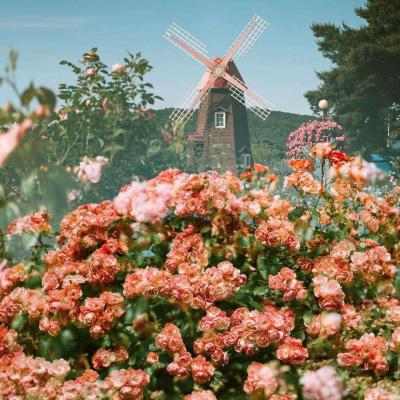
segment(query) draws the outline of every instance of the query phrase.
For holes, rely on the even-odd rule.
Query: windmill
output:
[[[175,23],[170,25],[164,37],[207,68],[204,73],[199,83],[191,88],[182,100],[179,106],[173,110],[170,118],[174,124],[185,124],[191,117],[198,106],[199,108],[196,131],[188,137],[192,141],[191,152],[188,158],[192,163],[202,161],[209,164],[218,159],[218,164],[212,166],[224,170],[238,171],[248,166],[252,163],[246,106],[260,118],[265,121],[271,111],[270,103],[245,84],[233,60],[246,55],[267,27],[266,21],[260,17],[255,15],[248,23],[223,57],[208,58],[206,45]]]

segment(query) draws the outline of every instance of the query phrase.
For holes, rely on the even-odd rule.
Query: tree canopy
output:
[[[305,95],[315,113],[318,109],[318,101],[323,98],[329,99],[331,111],[336,120],[341,123],[352,140],[353,149],[369,152],[384,150],[397,135],[400,112],[400,0],[368,0],[363,8],[356,8],[355,13],[366,21],[359,28],[353,28],[344,23],[339,26],[329,23],[314,23],[311,28],[317,40],[318,47],[322,54],[332,62],[332,66],[329,70],[316,72],[321,82],[317,89],[308,91]]]

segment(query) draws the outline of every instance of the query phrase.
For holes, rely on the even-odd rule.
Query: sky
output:
[[[19,87],[24,88],[33,80],[37,86],[43,85],[56,90],[60,82],[72,83],[73,75],[66,66],[58,65],[61,58],[77,62],[83,53],[96,46],[104,62],[109,65],[120,62],[128,51],[141,51],[154,68],[148,75],[148,81],[153,83],[155,92],[165,100],[156,104],[156,108],[160,108],[178,105],[183,95],[201,79],[204,68],[194,60],[164,39],[163,35],[170,23],[176,22],[207,45],[209,57],[222,56],[255,13],[268,21],[269,26],[246,57],[238,60],[237,65],[246,83],[273,104],[275,110],[306,114],[312,114],[304,95],[306,91],[317,87],[318,83],[315,72],[329,68],[329,63],[319,52],[309,25],[315,22],[347,23],[352,26],[359,26],[363,21],[354,14],[354,8],[364,5],[364,0],[123,0],[0,0],[0,71],[2,73],[10,47],[20,53],[18,72]],[[0,89],[0,106],[13,95],[4,85]]]

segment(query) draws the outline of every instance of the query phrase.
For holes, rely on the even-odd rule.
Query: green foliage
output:
[[[308,91],[305,95],[315,113],[320,99],[325,98],[329,100],[336,121],[343,125],[346,131],[352,139],[354,148],[358,150],[372,151],[383,150],[388,143],[388,122],[391,126],[399,119],[400,90],[400,0],[368,0],[364,8],[355,9],[357,15],[367,21],[360,28],[354,29],[345,24],[337,26],[330,23],[324,24],[314,24],[310,27],[317,39],[318,49],[334,64],[331,69],[316,73],[322,84],[316,90]]]

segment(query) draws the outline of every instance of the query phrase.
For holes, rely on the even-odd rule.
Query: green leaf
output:
[[[400,296],[400,274],[398,273],[394,281],[394,285],[398,296]]]
[[[288,217],[289,221],[293,222],[297,220],[299,218],[305,213],[306,209],[307,208],[301,207],[296,207],[288,213]]]
[[[28,314],[26,313],[20,313],[13,319],[10,325],[11,328],[17,331],[20,331],[24,326],[28,320]]]
[[[59,341],[57,339],[47,335],[45,335],[40,338],[39,343],[39,355],[45,358],[46,360],[51,361],[58,359],[62,357],[62,348]]]
[[[21,104],[24,106],[28,106],[29,104],[36,95],[36,90],[32,82],[27,89],[25,89],[21,95]]]
[[[242,248],[250,248],[250,241],[249,237],[245,236],[241,236],[239,239],[239,246]]]
[[[54,110],[56,103],[56,97],[54,93],[49,89],[45,87],[40,87],[37,91],[37,97],[39,102],[44,105],[48,106],[50,110]]]
[[[263,296],[267,294],[269,290],[268,286],[266,284],[265,286],[261,286],[257,287],[253,290],[254,295],[261,296]]]

